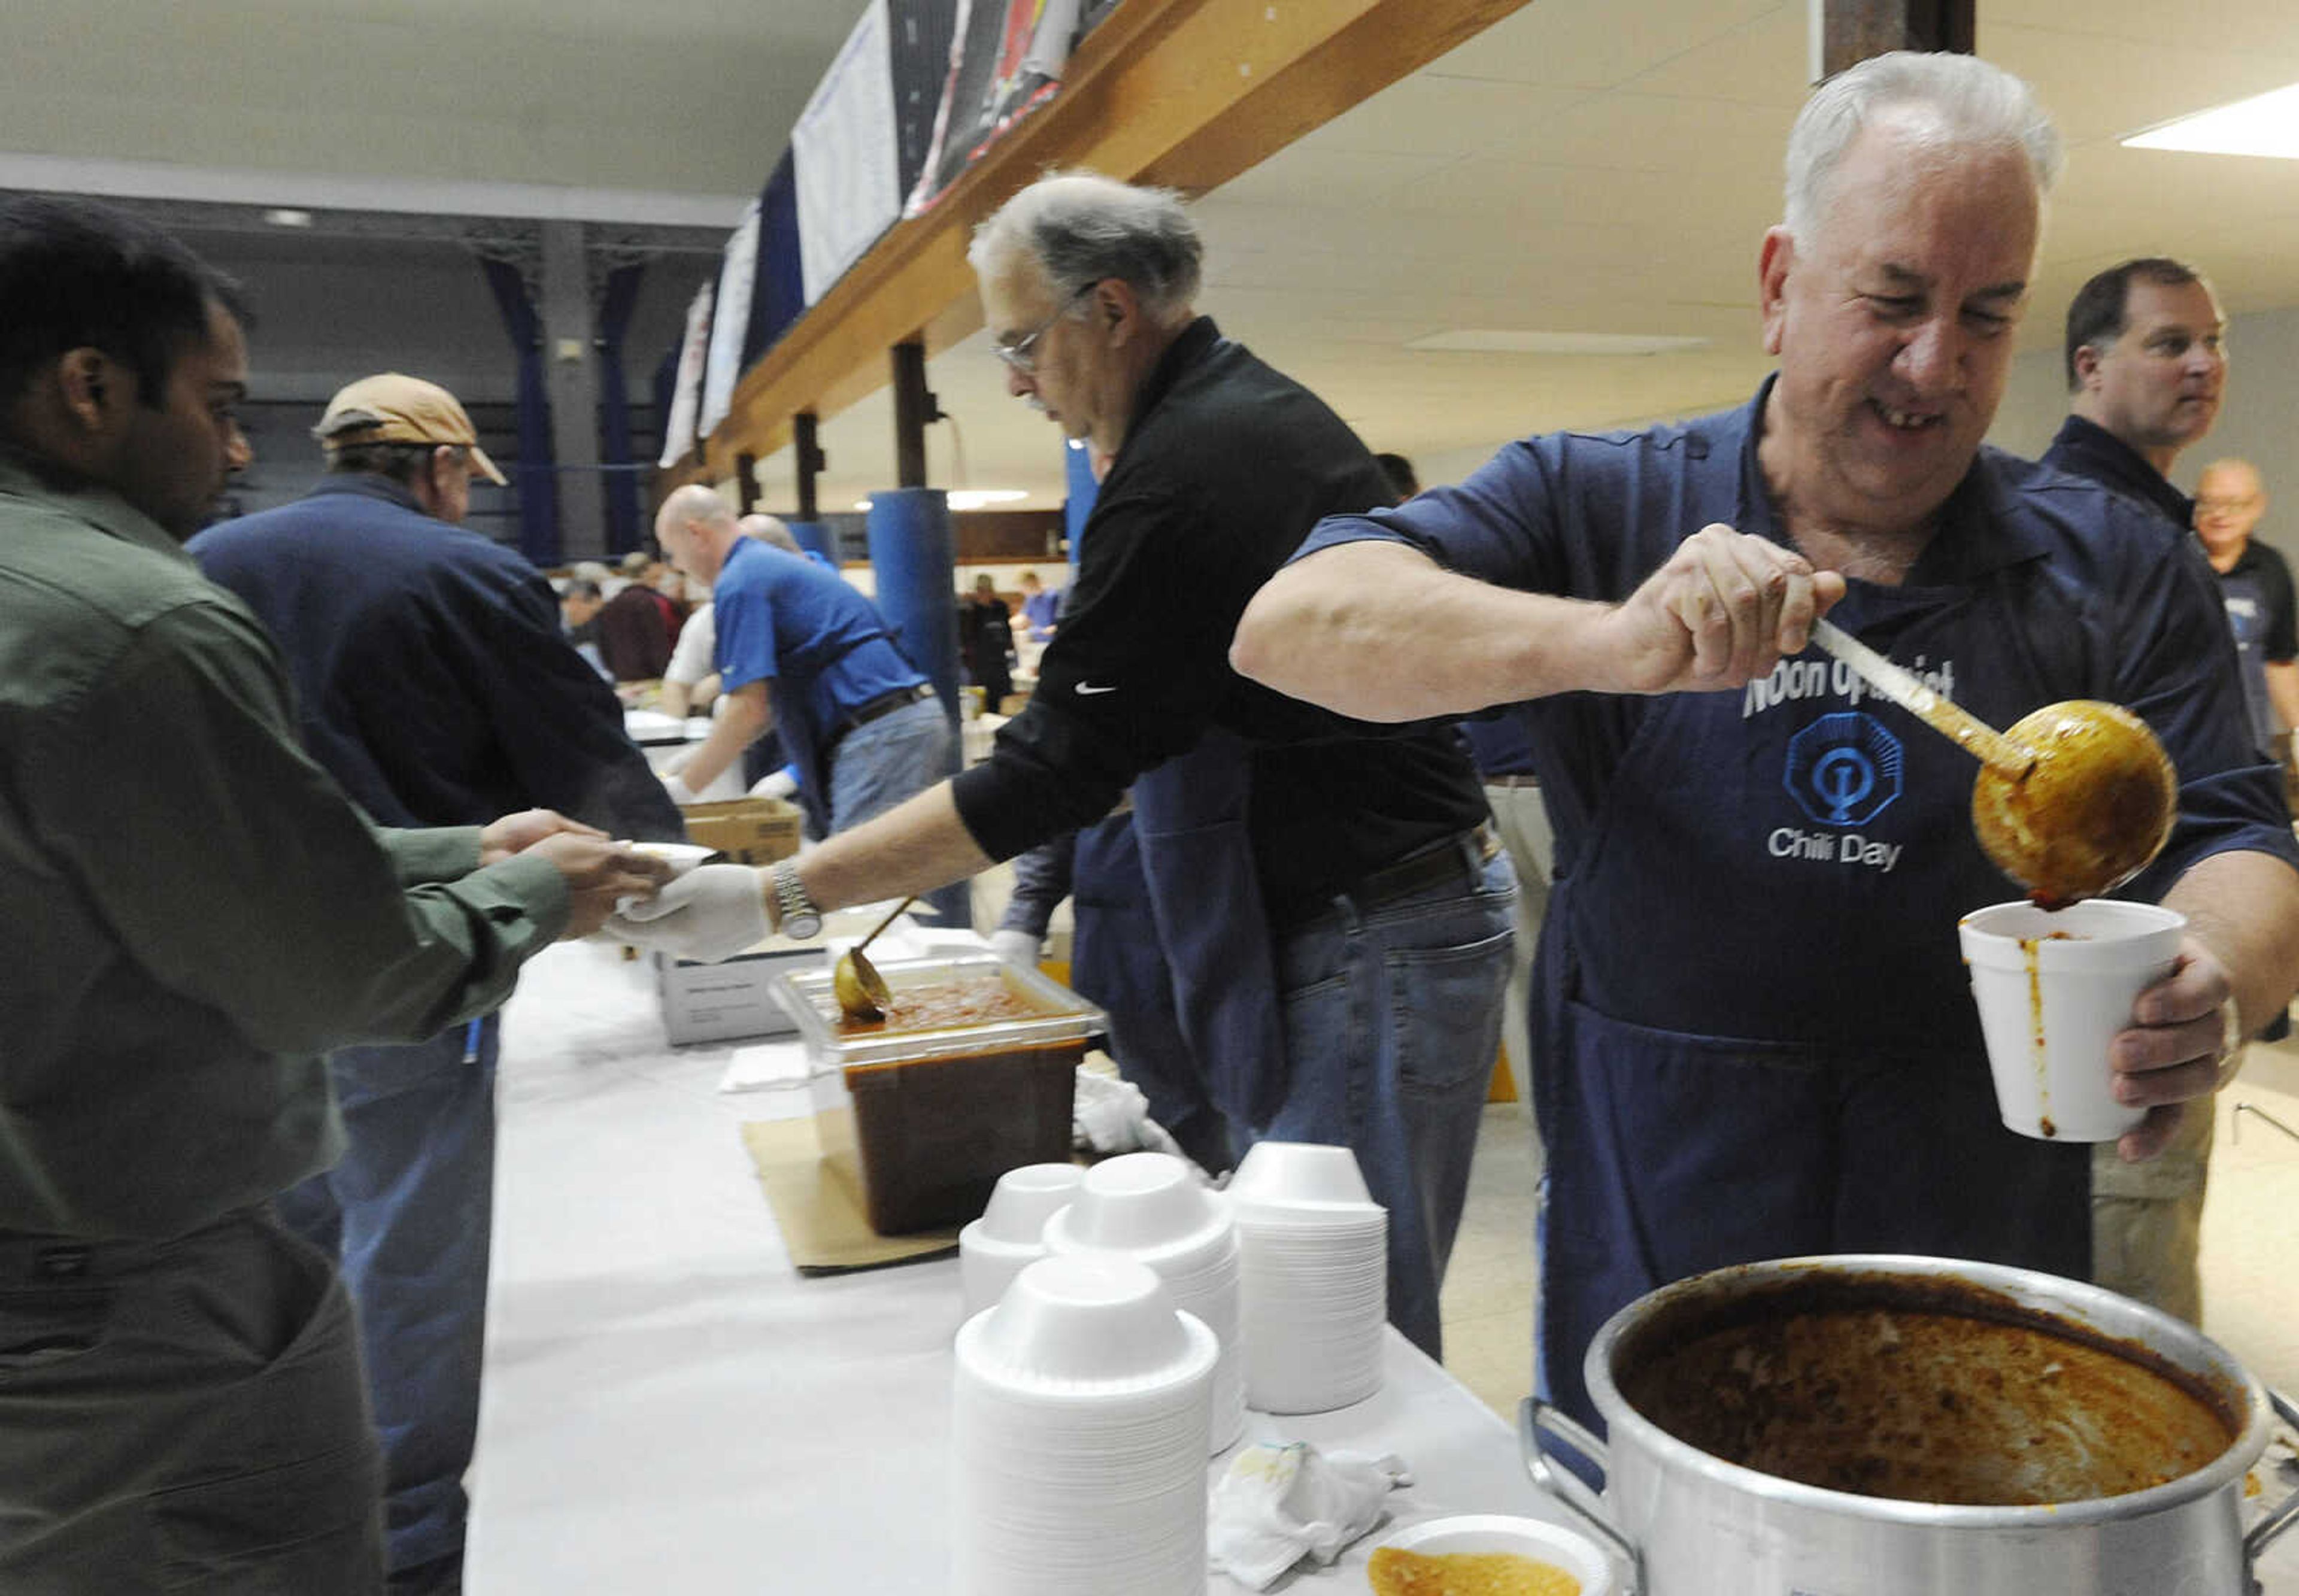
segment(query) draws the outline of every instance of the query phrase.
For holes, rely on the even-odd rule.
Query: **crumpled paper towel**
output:
[[[1170,1134],[1149,1117],[1147,1100],[1137,1085],[1083,1066],[1077,1070],[1073,1110],[1073,1143],[1093,1153],[1108,1155],[1144,1150],[1186,1157]]]
[[[1238,1452],[1208,1496],[1208,1541],[1210,1567],[1257,1592],[1264,1589],[1306,1555],[1328,1565],[1351,1542],[1381,1522],[1386,1497],[1394,1487],[1413,1483],[1408,1466],[1398,1456],[1337,1451],[1327,1455],[1305,1442],[1253,1444]]]

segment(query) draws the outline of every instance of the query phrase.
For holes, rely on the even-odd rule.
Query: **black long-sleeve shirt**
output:
[[[1328,406],[1199,319],[1167,350],[1139,396],[1134,416],[1081,536],[1082,561],[1028,708],[1000,731],[992,757],[957,777],[953,798],[976,844],[999,860],[1101,817],[1138,774],[1190,748],[1213,725],[1235,732],[1253,747],[1253,792],[1249,823],[1266,902],[1279,906],[1319,899],[1408,852],[1476,825],[1486,809],[1473,770],[1448,728],[1383,727],[1348,719],[1246,681],[1229,667],[1228,645],[1245,605],[1323,516],[1362,511],[1390,502],[1389,486],[1369,452]]]

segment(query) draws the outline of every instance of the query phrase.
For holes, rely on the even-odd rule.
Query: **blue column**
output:
[[[557,565],[561,555],[552,418],[542,355],[540,322],[517,267],[507,262],[483,258],[481,265],[516,353],[518,374],[517,405],[518,456],[512,470],[518,495],[520,551],[537,566]]]
[[[1080,558],[1083,529],[1097,502],[1099,486],[1091,469],[1091,452],[1075,440],[1067,440],[1064,447],[1067,494],[1064,514],[1068,559],[1074,574]]]
[[[630,263],[608,273],[599,319],[602,401],[601,441],[605,476],[606,545],[609,555],[618,556],[643,546],[638,475],[633,449],[624,344],[646,267]]]
[[[893,631],[903,653],[934,686],[953,729],[950,774],[955,775],[961,761],[958,735],[958,657],[954,550],[951,523],[945,493],[930,487],[873,490],[867,519],[867,548],[875,577],[877,608]],[[971,927],[970,889],[962,883],[930,894],[945,925]]]
[[[794,538],[802,548],[828,561],[834,569],[840,564],[840,549],[829,524],[820,521],[793,520],[786,523]]]

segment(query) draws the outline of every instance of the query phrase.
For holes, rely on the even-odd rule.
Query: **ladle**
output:
[[[1814,623],[1813,641],[1846,664],[1886,698],[1909,711],[1982,761],[1971,802],[1975,833],[1987,856],[2048,910],[2109,892],[2147,866],[2168,840],[2177,812],[2177,777],[2170,759],[2143,719],[2119,706],[2086,699],[2046,705],[2001,734],[1837,627],[1822,619]]]
[[[1824,619],[1814,622],[1811,641],[1853,669],[1855,673],[1889,701],[1910,711],[2011,781],[2022,781],[2033,770],[2038,757],[2034,752],[2017,744],[1907,671]]]
[[[851,1018],[866,1021],[882,1020],[892,997],[886,983],[867,957],[865,949],[917,900],[908,897],[838,960],[834,969],[834,991],[842,1012]]]

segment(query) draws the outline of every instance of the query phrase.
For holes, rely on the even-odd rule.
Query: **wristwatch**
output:
[[[809,940],[819,935],[823,928],[823,912],[808,894],[792,860],[776,861],[769,872],[780,934],[796,940]]]

